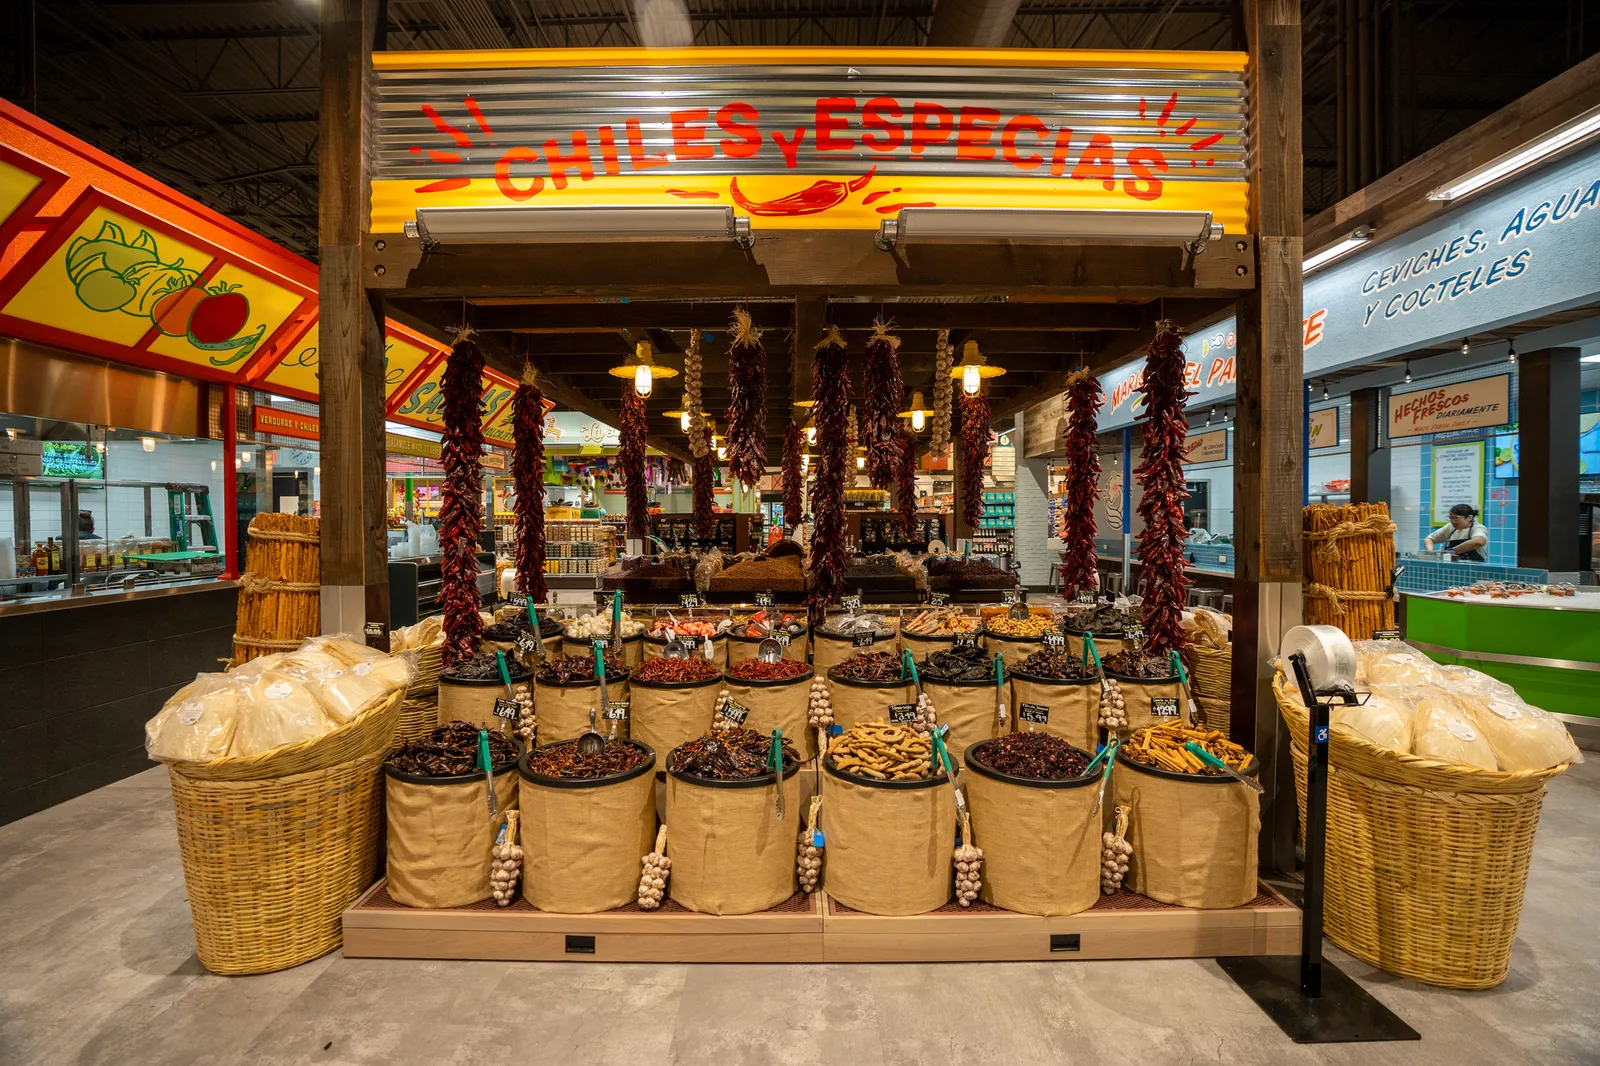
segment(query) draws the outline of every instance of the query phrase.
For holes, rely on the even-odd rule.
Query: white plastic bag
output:
[[[1332,728],[1345,730],[1376,746],[1400,753],[1411,753],[1413,728],[1411,708],[1402,702],[1373,692],[1360,706],[1350,706],[1335,702],[1330,709],[1330,724]]]
[[[316,699],[300,679],[282,670],[265,670],[242,692],[238,724],[230,756],[251,756],[283,746],[308,740],[333,728],[333,722]]]
[[[218,673],[199,674],[196,680],[175,693],[146,725],[146,751],[153,760],[205,762],[228,755],[236,733],[238,710],[238,691],[230,675]]]

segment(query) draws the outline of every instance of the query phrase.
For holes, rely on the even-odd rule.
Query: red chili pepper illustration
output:
[[[778,199],[760,202],[751,201],[741,193],[736,178],[731,180],[730,194],[735,203],[752,215],[763,216],[796,216],[820,213],[844,203],[854,191],[858,191],[869,183],[876,170],[875,166],[860,177],[847,182],[823,179],[800,191]]]

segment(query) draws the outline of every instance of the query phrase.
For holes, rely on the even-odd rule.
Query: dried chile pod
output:
[[[733,312],[733,339],[729,354],[730,405],[726,413],[728,440],[728,460],[731,476],[748,485],[758,484],[766,462],[766,356],[760,340],[760,331],[753,326],[748,310],[738,309]]]
[[[899,411],[904,401],[904,388],[898,351],[900,339],[889,334],[887,324],[880,318],[875,322],[873,332],[868,342],[863,370],[863,394],[860,436],[866,451],[866,469],[871,485],[885,490],[895,483],[898,473],[898,457],[902,444],[900,435]]]
[[[977,528],[982,514],[983,469],[988,460],[990,449],[990,408],[985,390],[974,395],[962,394],[960,439],[962,475],[961,500],[964,523],[971,528]]]
[[[915,481],[918,461],[916,432],[902,427],[899,433],[900,445],[896,458],[897,472],[898,516],[903,536],[909,541],[914,539],[917,510],[917,498]]]
[[[810,625],[817,626],[823,621],[827,605],[842,594],[848,560],[845,542],[844,490],[847,464],[853,473],[852,458],[846,450],[850,414],[847,357],[843,336],[832,325],[816,348],[813,369],[813,414],[818,430],[819,463],[812,493],[813,528],[810,563],[812,586],[808,607]]]
[[[544,450],[544,396],[534,381],[531,369],[525,372],[513,398],[513,475],[516,493],[514,557],[519,591],[541,603],[548,600],[548,589],[544,571],[546,551],[545,529]]]
[[[1096,589],[1098,582],[1097,569],[1095,505],[1098,499],[1100,466],[1096,449],[1097,414],[1104,400],[1098,380],[1084,368],[1069,375],[1066,384],[1066,404],[1069,421],[1065,441],[1065,452],[1068,471],[1065,489],[1065,537],[1063,593],[1069,600],[1079,591]]]
[[[444,616],[443,662],[447,666],[475,655],[482,624],[479,614],[480,599],[477,587],[477,552],[482,529],[482,468],[483,440],[480,402],[484,359],[468,328],[463,330],[447,358],[441,385],[443,412],[441,463],[444,473],[439,514],[440,527],[441,579],[440,599]]]
[[[1134,474],[1143,492],[1138,507],[1145,526],[1139,535],[1141,563],[1149,577],[1142,604],[1147,650],[1160,653],[1184,648],[1186,641],[1181,618],[1189,580],[1184,568],[1185,527],[1182,503],[1187,497],[1183,466],[1187,433],[1185,377],[1186,359],[1181,348],[1181,334],[1174,323],[1163,319],[1148,347],[1142,390],[1146,399],[1143,454]]]
[[[804,444],[804,430],[792,421],[785,432],[782,461],[782,502],[785,529],[791,531],[801,523],[803,482],[802,459]]]
[[[638,394],[631,381],[624,381],[619,422],[619,446],[618,457],[623,473],[627,512],[626,517],[626,536],[630,539],[643,540],[649,532],[648,496],[645,484],[645,459],[647,424],[644,398]]]

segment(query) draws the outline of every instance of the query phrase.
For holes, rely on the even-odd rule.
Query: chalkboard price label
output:
[[[612,701],[607,704],[604,716],[606,720],[619,721],[629,719],[629,703],[625,701]]]
[[[872,646],[876,641],[876,633],[873,632],[857,633],[853,638],[853,646],[857,648],[867,648]]]
[[[913,724],[917,719],[917,708],[915,704],[892,704],[888,709],[890,722],[894,724]]]
[[[1079,589],[1075,595],[1075,602],[1085,604],[1094,604],[1097,598],[1096,594],[1093,590],[1085,589]]]
[[[771,591],[756,593],[755,601],[758,607],[766,608],[773,606],[775,602],[774,595]]]
[[[719,713],[723,718],[737,725],[741,726],[746,722],[749,710],[737,701],[732,699],[727,699]]]
[[[679,599],[680,609],[693,609],[700,607],[700,601],[698,595],[688,594],[680,594]]]
[[[1180,711],[1178,697],[1152,697],[1150,711],[1152,717],[1159,718],[1178,718]]]
[[[955,650],[970,649],[975,649],[977,646],[977,634],[956,634],[953,639],[953,646]]]
[[[1066,645],[1064,634],[1058,631],[1052,631],[1043,634],[1041,641],[1043,647],[1047,649],[1056,650],[1064,649]]]
[[[949,604],[949,595],[945,593],[929,593],[928,603],[930,607],[939,608],[947,607]]]
[[[1123,634],[1123,639],[1131,643],[1138,644],[1142,644],[1146,638],[1146,633],[1144,627],[1137,625],[1126,627]]]
[[[1021,721],[1042,725],[1048,723],[1049,709],[1047,705],[1043,705],[1031,703],[1022,703],[1019,708],[1018,716]]]
[[[1401,636],[1400,629],[1379,629],[1372,631],[1372,639],[1376,641],[1383,640],[1399,640]]]
[[[1001,601],[1003,605],[1014,605],[1020,602],[1021,599],[1019,591],[1015,589],[1003,591]]]
[[[502,697],[495,700],[493,711],[495,717],[505,720],[515,720],[520,716],[521,706],[515,699]]]
[[[540,639],[530,632],[520,632],[515,639],[515,649],[522,654],[533,654],[539,646]]]
[[[862,595],[858,592],[857,594],[844,596],[842,598],[842,605],[845,611],[851,614],[859,613],[862,607]]]
[[[773,638],[781,647],[788,647],[792,642],[792,637],[790,633],[784,630],[774,631]]]

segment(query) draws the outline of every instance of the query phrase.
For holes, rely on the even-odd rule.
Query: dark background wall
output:
[[[203,590],[119,603],[88,603],[79,607],[0,617],[0,825],[152,767],[144,749],[144,726],[170,695],[200,672],[220,669],[219,660],[230,656],[236,608],[236,588],[221,585]]]

